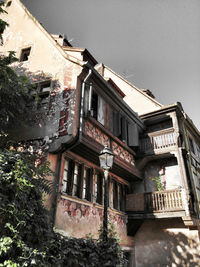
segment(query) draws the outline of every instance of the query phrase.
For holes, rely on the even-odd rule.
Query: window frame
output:
[[[22,48],[20,53],[19,62],[25,62],[29,61],[31,53],[31,45],[30,47]],[[27,52],[28,50],[28,54],[27,56]],[[26,57],[25,59],[23,58]]]

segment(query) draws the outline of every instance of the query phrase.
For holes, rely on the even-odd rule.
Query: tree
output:
[[[14,151],[5,151],[0,153],[0,231],[1,235],[0,240],[0,266],[9,266],[8,263],[12,266],[29,266],[40,261],[44,257],[43,248],[46,243],[53,235],[52,227],[49,219],[47,210],[44,207],[42,197],[43,192],[49,193],[50,189],[48,181],[43,178],[51,173],[47,162],[36,167],[34,164],[34,156],[26,153],[21,153]]]

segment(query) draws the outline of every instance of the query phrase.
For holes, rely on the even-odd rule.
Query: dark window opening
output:
[[[12,3],[12,1],[8,1],[10,2],[7,2],[6,7],[10,7]]]
[[[91,182],[92,178],[91,180],[92,170],[89,168],[85,167],[84,169],[83,178],[83,191],[82,198],[87,200],[90,201],[91,201],[91,191],[92,185],[91,187]]]
[[[72,195],[75,196],[80,197],[81,181],[81,166],[77,163],[74,164],[73,175],[73,184]]]
[[[99,174],[96,174],[96,178],[95,191],[95,198],[97,203],[102,204],[103,202],[103,179],[101,173],[97,173]]]
[[[22,49],[20,58],[20,62],[27,61],[28,61],[31,49],[31,47],[23,49]]]
[[[193,142],[191,138],[189,137],[188,139],[189,143],[189,147],[192,152],[195,153]]]
[[[94,118],[103,125],[104,125],[105,121],[104,116],[105,116],[104,111],[105,107],[105,103],[103,99],[95,92],[93,90],[92,94],[91,105],[91,116]]]
[[[47,82],[43,82],[38,85],[39,95],[41,102],[39,103],[43,105],[44,104],[45,104],[49,101],[49,97],[51,86],[51,81],[45,81]]]
[[[98,96],[93,90],[92,95],[91,109],[91,113],[92,117],[94,117],[97,121],[98,107]]]
[[[71,169],[72,166],[71,161],[66,159],[64,165],[63,181],[62,186],[62,191],[66,193],[70,194],[71,182],[71,171],[72,167]]]
[[[113,208],[121,211],[125,211],[125,205],[126,191],[126,187],[128,187],[122,184],[117,182],[118,181],[113,180]]]
[[[118,209],[118,186],[116,181],[113,181],[113,207],[114,209]]]

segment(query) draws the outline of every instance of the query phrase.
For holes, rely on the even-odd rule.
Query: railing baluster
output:
[[[151,149],[160,149],[176,145],[176,136],[174,132],[168,132],[166,133],[161,133],[156,135],[152,134],[149,134],[149,137],[146,137],[141,140],[141,144],[140,147],[143,152],[147,151]]]
[[[132,209],[133,212],[142,211],[140,203],[137,204],[136,198],[141,196],[142,194],[145,202],[145,205],[143,209],[147,212],[161,212],[183,210],[184,208],[182,197],[181,189],[176,189],[178,190],[169,190],[152,192],[137,194],[127,195],[128,210],[130,211]]]

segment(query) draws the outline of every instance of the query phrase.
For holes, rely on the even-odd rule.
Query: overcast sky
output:
[[[192,119],[199,130],[200,128],[200,108],[199,104],[200,100],[200,0],[56,0],[21,0],[31,12],[50,33],[59,33],[66,34],[68,39],[73,46],[84,47],[88,49],[98,62],[102,62],[126,78],[139,88],[150,89],[159,101],[163,104],[170,104],[179,101],[181,102],[185,111]]]

